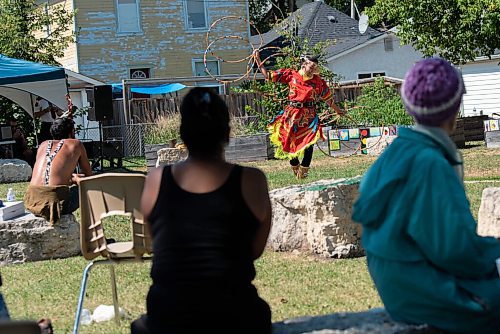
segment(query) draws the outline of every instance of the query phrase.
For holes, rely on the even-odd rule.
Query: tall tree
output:
[[[348,15],[351,15],[351,0],[325,0],[325,3],[334,8]],[[359,11],[359,13],[363,12],[366,7],[372,6],[375,2],[375,0],[356,0],[354,2]],[[356,12],[356,18],[358,17]]]
[[[249,0],[249,15],[251,20],[255,25],[259,31],[262,33],[266,32],[272,28],[274,24],[283,19],[287,17],[288,14],[296,9],[296,7],[290,8],[290,0]],[[255,34],[258,32],[254,29],[251,34]],[[295,1],[293,1],[293,5],[295,6]]]
[[[0,55],[53,65],[59,65],[56,59],[63,56],[68,44],[74,41],[74,34],[72,30],[74,13],[66,11],[62,5],[56,5],[46,8],[45,3],[38,5],[36,0],[0,0]],[[34,144],[34,135],[32,119],[21,108],[5,98],[0,97],[0,123],[4,123],[11,118],[17,119],[27,135],[28,142]]]
[[[456,63],[463,63],[471,60],[480,55],[492,55],[495,50],[500,48],[500,0],[422,0],[418,1],[410,0],[376,0],[375,5],[367,10],[371,23],[387,22],[398,27],[397,35],[401,38],[401,42],[405,44],[412,44],[427,56],[437,55]]]
[[[39,6],[35,0],[0,0],[0,53],[7,56],[17,58],[49,64],[57,65],[56,57],[63,57],[65,50],[69,44],[74,41],[74,35],[71,31],[73,21],[74,13],[66,11],[62,5],[56,5],[48,7],[44,3]]]

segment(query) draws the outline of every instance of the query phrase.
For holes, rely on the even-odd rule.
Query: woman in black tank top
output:
[[[266,302],[259,297],[251,281],[256,277],[253,261],[262,255],[270,229],[271,208],[265,175],[259,170],[230,164],[224,161],[224,147],[229,139],[229,116],[226,104],[210,88],[194,88],[185,97],[181,106],[181,137],[190,152],[186,161],[151,172],[146,181],[141,205],[144,216],[151,226],[154,252],[151,276],[153,282],[147,297],[147,315],[132,323],[132,333],[241,333],[264,334],[271,333],[271,312]]]

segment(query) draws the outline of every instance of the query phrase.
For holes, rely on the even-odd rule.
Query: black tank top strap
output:
[[[164,202],[163,198],[164,199],[166,191],[171,185],[171,165],[167,165],[163,167],[161,180],[160,181],[160,185],[157,198],[152,210],[148,218],[149,221],[154,221],[159,214],[161,214],[161,206]]]
[[[234,195],[241,195],[241,187],[242,173],[243,167],[239,165],[234,165],[226,182],[225,186],[229,187]]]

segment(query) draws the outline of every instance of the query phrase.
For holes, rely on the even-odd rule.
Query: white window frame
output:
[[[119,13],[120,9],[119,1],[121,0],[115,0],[116,14],[117,32],[120,34],[126,34],[141,33],[142,31],[141,25],[140,0],[134,0],[135,2],[136,8],[137,26],[137,30],[123,30],[123,27],[121,27],[120,22],[120,15]]]
[[[221,93],[225,90],[224,89],[223,85],[219,83],[214,80],[214,82],[198,82],[197,81],[196,86],[207,87],[212,87],[217,88],[218,92]],[[197,76],[196,73],[196,64],[201,63],[204,67],[204,62],[202,58],[193,58],[192,61],[192,72],[194,77],[209,77],[208,73],[203,76]],[[221,65],[219,60],[215,59],[207,59],[207,62],[216,62],[217,64],[217,74],[212,73],[212,75],[220,75],[221,71]]]
[[[135,66],[130,66],[128,67],[128,71],[127,75],[129,79],[134,79],[131,77],[131,73],[133,70],[137,70],[148,69],[149,71],[149,77],[147,78],[153,78],[152,67],[148,65],[140,66],[142,65],[133,65]]]
[[[203,58],[193,58],[192,61],[192,70],[193,76],[197,77],[196,72],[196,65],[197,63],[201,63],[204,67],[204,62]],[[212,75],[220,75],[221,71],[220,61],[214,58],[215,59],[207,59],[207,62],[216,62],[217,66],[217,74],[212,73]],[[203,76],[210,76],[207,74]]]
[[[188,7],[187,2],[190,0],[183,0],[184,10],[184,19],[185,29],[188,31],[207,31],[209,26],[208,24],[209,20],[208,9],[208,1],[206,0],[193,0],[196,1],[203,1],[204,7],[205,21],[205,25],[204,27],[200,27],[194,28],[189,27],[189,22]]]
[[[378,77],[381,76],[387,76],[386,71],[385,71],[380,70],[380,71],[362,72],[357,72],[357,80],[361,80]],[[369,77],[368,78],[364,78],[360,79],[359,76],[362,75],[369,75]],[[375,74],[382,74],[383,72],[383,75],[379,75],[375,76]]]

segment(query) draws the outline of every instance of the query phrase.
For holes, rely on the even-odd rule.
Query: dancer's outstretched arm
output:
[[[269,79],[268,74],[268,72],[263,63],[261,60],[259,51],[257,48],[255,51],[254,49],[253,55],[255,59],[257,65],[260,71],[266,80],[268,80]]]

